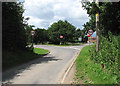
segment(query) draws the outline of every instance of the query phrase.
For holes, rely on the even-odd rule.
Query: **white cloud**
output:
[[[82,28],[82,25],[88,21],[88,15],[87,15],[85,10],[83,10],[81,3],[79,0],[25,0],[24,7],[26,9],[24,15],[24,16],[28,16],[30,17],[30,21],[29,19],[28,23],[36,26],[37,27],[42,28],[40,27],[44,28],[43,27],[47,29],[50,25],[59,20],[67,20],[71,23],[76,27]]]

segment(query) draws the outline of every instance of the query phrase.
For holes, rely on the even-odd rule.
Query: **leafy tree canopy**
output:
[[[3,36],[2,34],[3,49],[14,50],[18,49],[22,49],[22,50],[26,48],[26,40],[25,31],[24,27],[23,20],[24,17],[22,16],[23,12],[24,12],[22,3],[11,2],[7,3],[9,2],[3,2],[2,5],[2,32]]]
[[[49,34],[49,41],[53,43],[59,44],[61,42],[59,41],[64,41],[64,43],[69,42],[75,41],[74,40],[76,27],[71,24],[66,20],[65,21],[59,20],[59,21],[54,23],[48,28]],[[64,36],[63,37],[63,39],[60,39],[60,35]]]

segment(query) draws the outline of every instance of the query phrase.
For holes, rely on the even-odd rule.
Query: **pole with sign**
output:
[[[32,43],[31,47],[33,47],[33,40],[35,33],[35,31],[33,30],[31,30],[32,39]]]
[[[92,41],[91,36],[94,32],[92,29],[89,29],[88,32],[88,36],[90,39],[89,38],[89,43]]]
[[[100,38],[100,17],[99,16],[100,14],[98,10],[96,13],[96,33],[97,45],[97,51],[99,51]],[[99,9],[99,4],[100,0],[96,0],[96,3]]]
[[[63,37],[64,36],[60,35],[60,39],[63,39]],[[60,44],[61,46],[61,41]]]

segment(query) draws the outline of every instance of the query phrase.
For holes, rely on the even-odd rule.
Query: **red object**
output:
[[[60,38],[62,39],[63,37],[61,34]]]
[[[92,36],[88,34],[88,37]]]
[[[34,36],[35,34],[35,30],[31,30],[31,35]]]
[[[95,32],[91,29],[89,29],[88,32],[89,35],[91,35]]]

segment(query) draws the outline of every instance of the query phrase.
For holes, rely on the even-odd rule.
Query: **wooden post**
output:
[[[99,51],[100,38],[100,32],[99,19],[99,12],[97,12],[96,15],[96,33],[97,45],[97,51]],[[96,0],[96,2],[98,5],[99,8],[99,0]]]

